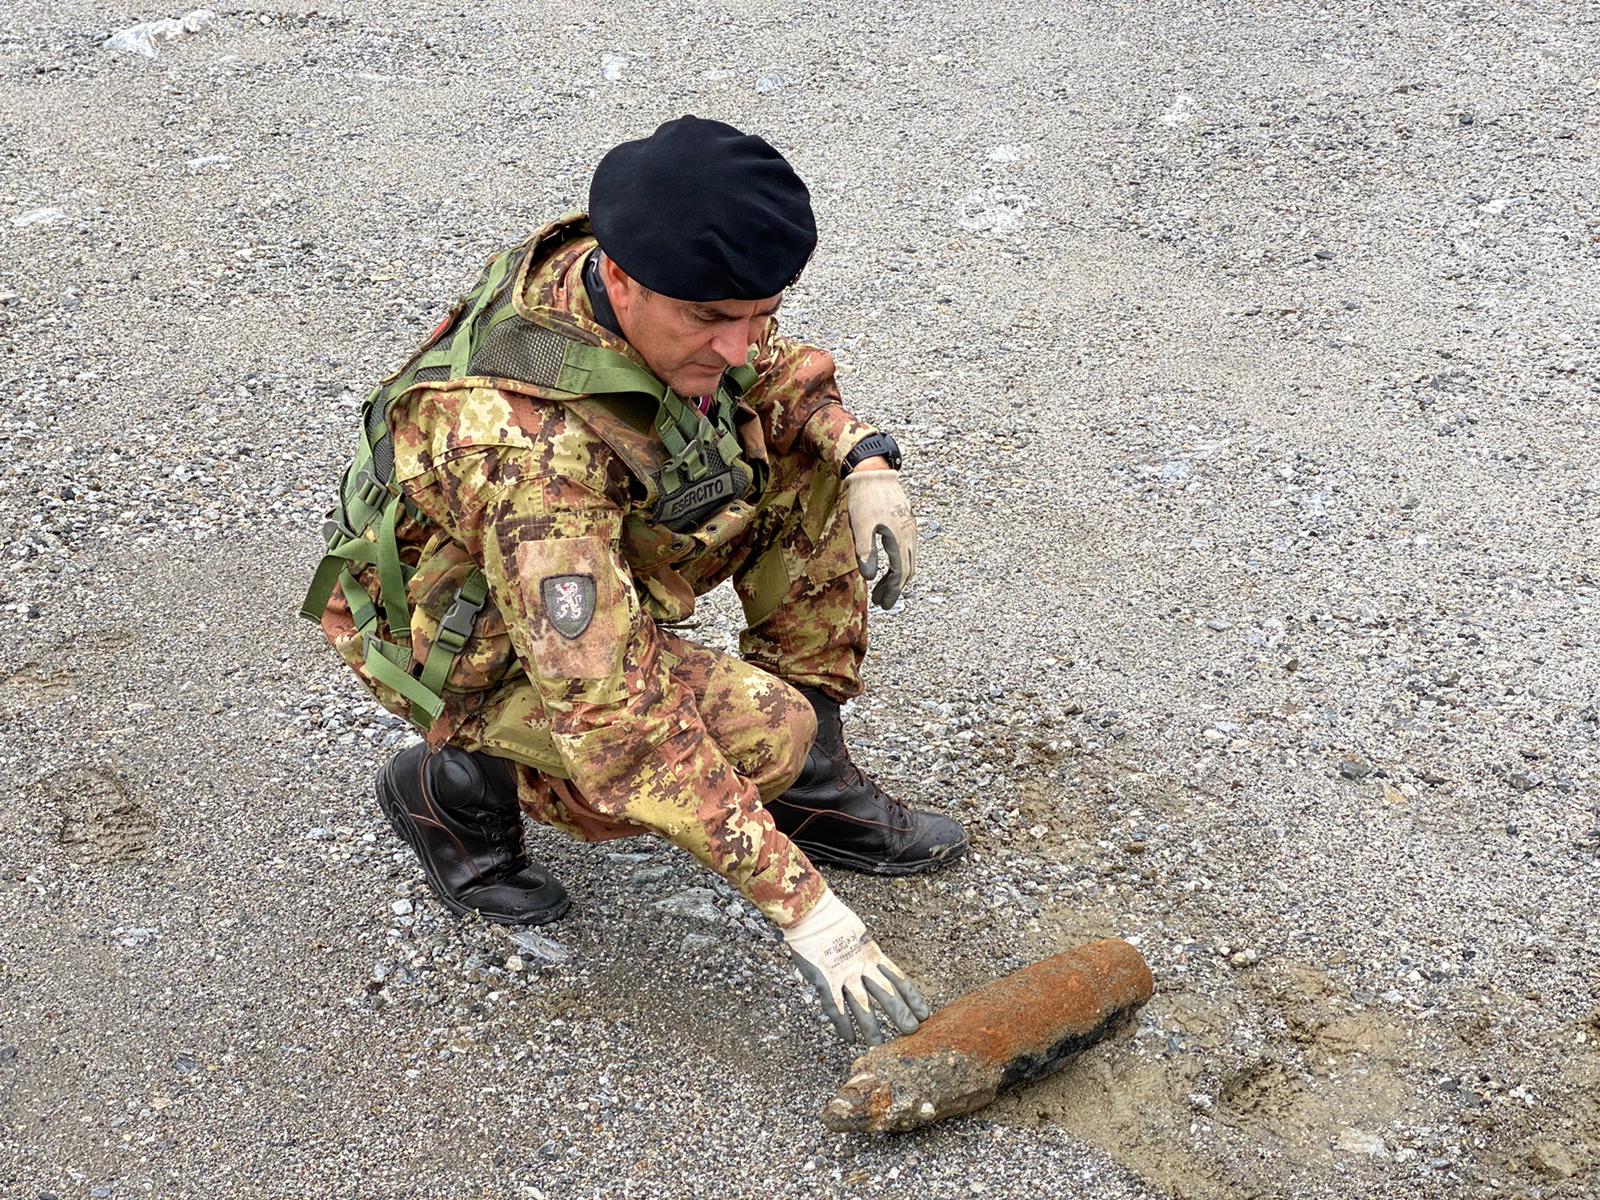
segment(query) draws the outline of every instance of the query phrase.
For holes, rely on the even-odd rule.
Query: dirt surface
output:
[[[1068,1196],[1092,1198],[1579,1197],[1600,1194],[1600,657],[1596,639],[1600,368],[1600,24],[1587,4],[1087,5],[648,3],[601,9],[421,4],[218,10],[137,54],[104,45],[114,30],[179,12],[22,0],[0,13],[0,612],[0,1195],[26,1197]],[[940,1001],[1091,937],[1133,939],[1152,965],[1158,993],[1126,1033],[985,1112],[895,1140],[828,1135],[815,1117],[849,1066],[755,911],[663,844],[576,845],[532,829],[535,848],[576,897],[572,916],[528,939],[447,916],[375,808],[372,773],[410,734],[366,702],[312,628],[295,617],[361,395],[431,327],[487,255],[582,199],[603,150],[688,110],[764,133],[811,182],[823,241],[784,309],[785,326],[835,352],[850,405],[900,438],[923,532],[918,576],[901,610],[874,621],[869,690],[846,720],[855,755],[904,798],[968,822],[972,858],[933,879],[834,881],[892,954]],[[731,646],[736,605],[710,596],[697,637]]]

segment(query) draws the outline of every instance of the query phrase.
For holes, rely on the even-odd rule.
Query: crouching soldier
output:
[[[839,705],[861,691],[869,581],[887,563],[871,598],[889,608],[915,569],[915,529],[894,441],[842,407],[830,355],[778,335],[776,312],[817,243],[807,188],[765,140],[688,116],[607,153],[592,179],[589,213],[564,216],[491,260],[476,286],[364,407],[360,445],[325,531],[328,547],[304,610],[384,706],[411,719],[427,737],[381,770],[377,798],[396,831],[416,850],[432,889],[449,908],[507,924],[552,922],[569,907],[567,892],[524,852],[521,812],[588,842],[653,832],[688,850],[776,923],[843,1038],[881,1039],[875,1008],[906,1032],[928,1014],[920,996],[823,880],[815,863],[895,875],[932,870],[962,855],[967,839],[957,822],[899,804],[850,760]],[[674,634],[701,595],[731,578],[747,619],[737,659]]]

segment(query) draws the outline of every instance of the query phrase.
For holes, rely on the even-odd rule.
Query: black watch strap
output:
[[[897,471],[900,467],[902,459],[901,452],[893,437],[886,433],[876,432],[864,438],[854,446],[845,459],[841,472],[841,476],[849,474],[858,464],[866,459],[880,455],[886,458],[891,468]]]

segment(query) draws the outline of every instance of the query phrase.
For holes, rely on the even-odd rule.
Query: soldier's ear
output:
[[[626,304],[649,294],[649,291],[630,276],[601,250],[599,267],[602,280],[614,305],[619,298]]]

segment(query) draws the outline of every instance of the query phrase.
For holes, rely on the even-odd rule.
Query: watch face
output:
[[[899,470],[901,455],[897,444],[890,435],[882,434],[879,440],[879,444],[875,449],[875,453],[882,454],[888,461],[892,469]]]

